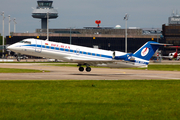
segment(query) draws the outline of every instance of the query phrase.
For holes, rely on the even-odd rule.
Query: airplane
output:
[[[180,48],[179,46],[168,46],[171,48],[176,48],[176,52],[171,53],[170,52],[168,56],[160,56],[163,58],[168,58],[170,60],[175,59],[179,60],[180,58],[180,53],[178,53],[178,48]]]
[[[27,39],[25,39],[17,43],[11,45],[6,48],[10,50],[17,53],[33,56],[55,59],[63,60],[65,62],[77,63],[79,67],[79,71],[82,72],[84,71],[84,64],[86,67],[86,71],[88,72],[92,71],[90,66],[104,66],[114,68],[119,68],[140,67],[147,67],[149,63],[149,61],[160,45],[165,45],[152,41],[150,41],[146,43],[134,53],[128,53],[117,51],[112,51],[93,48],[80,46],[76,45],[67,44],[56,42],[31,38]]]

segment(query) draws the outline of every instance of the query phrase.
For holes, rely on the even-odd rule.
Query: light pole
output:
[[[126,14],[124,18],[125,22],[126,20],[125,25],[125,51],[127,54],[127,21],[129,16],[126,12]]]
[[[49,16],[49,12],[47,12],[47,41],[49,41],[49,29],[48,24],[49,26],[48,22]]]
[[[159,42],[158,35],[158,29],[156,30],[157,38],[157,42]]]
[[[17,24],[15,20],[17,20],[15,18],[13,19],[14,25],[14,34],[16,31],[16,24]]]
[[[5,20],[4,14],[4,10],[1,14],[3,17],[3,24],[2,22],[3,26],[2,30],[3,28],[3,49],[2,58],[4,58],[4,18]]]
[[[71,26],[70,28],[70,46],[71,44],[72,39],[71,34]]]
[[[72,29],[75,29],[75,27],[71,27],[66,29],[69,29],[70,37],[70,46],[72,43]]]
[[[9,38],[10,36],[10,24],[11,20],[10,19],[10,15],[8,16],[9,18]]]

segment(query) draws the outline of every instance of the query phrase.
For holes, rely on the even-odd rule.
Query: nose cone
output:
[[[13,52],[17,51],[17,46],[16,48],[14,44],[9,46],[8,45],[7,49],[13,51]]]
[[[12,49],[12,45],[11,45],[6,48],[9,50],[11,50]]]

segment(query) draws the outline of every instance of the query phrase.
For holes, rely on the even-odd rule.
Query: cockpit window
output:
[[[22,43],[31,44],[31,42],[29,41],[21,41],[18,43]]]
[[[32,43],[28,41],[24,41],[26,42],[25,43],[30,44]]]

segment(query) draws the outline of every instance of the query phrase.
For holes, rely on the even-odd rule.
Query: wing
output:
[[[147,64],[149,63],[135,63],[134,60],[127,61],[125,60],[116,60],[112,59],[106,60],[100,59],[102,60],[97,59],[99,60],[86,60],[88,59],[81,60],[76,58],[72,59],[72,57],[69,62],[76,63],[78,63],[78,65],[94,66],[103,66],[115,68],[122,68],[137,67],[147,67]]]
[[[66,57],[66,59],[70,62],[74,63],[78,63],[80,65],[84,65],[97,66],[97,64],[106,64],[115,62],[117,60],[110,59],[112,58],[106,59],[99,59],[89,60],[86,58],[80,58],[76,57],[78,58],[72,57]]]
[[[103,61],[91,60],[86,61],[88,60],[85,61],[79,60],[75,60],[71,62],[78,63],[80,65],[96,66],[98,66],[110,67],[115,68],[123,68],[138,67],[147,67],[147,65],[138,63],[130,62],[132,61],[118,60],[110,60],[112,61],[108,60],[110,61],[101,60]]]
[[[116,60],[71,60],[71,62],[76,63],[78,63],[80,65],[87,65],[87,64],[91,66],[97,66],[99,64],[108,64],[116,62]]]

